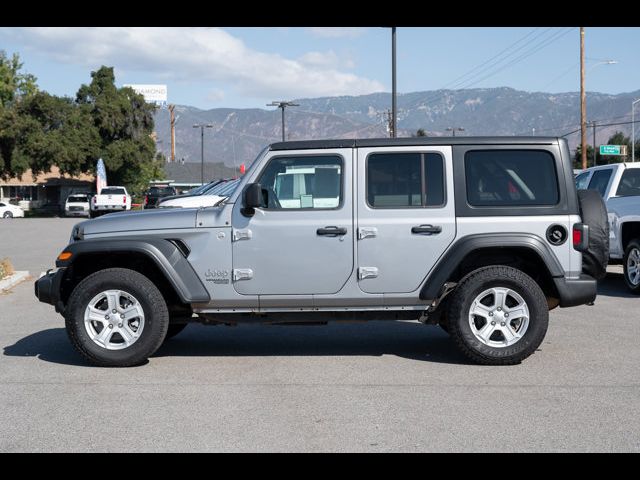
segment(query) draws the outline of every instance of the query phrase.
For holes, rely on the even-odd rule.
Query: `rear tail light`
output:
[[[127,204],[126,203],[126,196],[123,196],[123,203]]]
[[[149,196],[145,195],[144,204],[147,205],[148,203],[148,197]],[[126,203],[126,200],[125,201]]]
[[[588,225],[582,223],[578,223],[573,225],[572,237],[573,239],[573,246],[575,250],[583,252],[587,250],[589,245],[589,229]]]

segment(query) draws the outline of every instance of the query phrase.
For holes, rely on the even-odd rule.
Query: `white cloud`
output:
[[[314,67],[327,68],[337,68],[340,62],[340,61],[336,53],[331,50],[327,52],[320,52],[314,51],[308,52],[301,56],[299,59],[300,62],[306,65]]]
[[[344,68],[351,69],[355,67],[355,63],[351,56],[339,56],[332,50],[324,52],[313,51],[308,52],[297,59],[302,63],[308,66],[327,69],[335,69]]]
[[[354,38],[364,34],[366,28],[360,27],[310,27],[309,30],[314,36],[326,38]]]
[[[216,88],[214,88],[209,91],[206,98],[208,101],[215,102],[219,102],[223,100],[225,96],[225,94],[223,90]]]
[[[31,28],[2,28],[3,35],[9,35],[23,44],[58,61],[97,69],[101,64],[112,65],[121,70],[152,73],[162,78],[187,81],[229,83],[241,94],[258,97],[271,96],[297,98],[314,96],[355,95],[365,94],[384,90],[380,82],[337,70],[339,62],[333,61],[331,53],[310,52],[297,60],[289,59],[277,54],[264,53],[247,47],[242,40],[219,28],[205,28],[107,27],[75,28],[55,27],[35,27]]]

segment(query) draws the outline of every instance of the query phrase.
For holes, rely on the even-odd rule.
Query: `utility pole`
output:
[[[392,110],[391,133],[391,137],[395,139],[396,135],[397,109],[397,105],[396,101],[397,99],[396,70],[396,27],[392,27]]]
[[[213,128],[213,124],[195,124],[194,123],[193,128],[200,128],[201,130],[201,184],[204,185],[204,129],[207,128]]]
[[[637,99],[632,102],[632,162],[635,162],[635,120],[634,107],[636,103],[640,102],[640,99]]]
[[[170,128],[171,142],[170,161],[175,163],[175,117],[174,113],[175,105],[171,104],[167,107],[170,113]]]
[[[393,131],[393,117],[392,110],[386,109],[388,110],[386,110],[382,112],[383,122],[386,123],[387,127],[387,131],[389,132],[390,138],[394,138]]]
[[[585,61],[584,38],[584,27],[580,27],[580,90],[581,112],[581,155],[582,169],[587,169],[586,132],[586,103],[585,80]]]
[[[299,104],[294,103],[290,101],[274,101],[266,106],[275,106],[281,109],[282,119],[282,140],[284,143],[285,139],[285,108],[289,106],[299,106]]]
[[[595,119],[592,123],[593,131],[593,166],[596,166],[597,161],[596,142],[596,123]]]

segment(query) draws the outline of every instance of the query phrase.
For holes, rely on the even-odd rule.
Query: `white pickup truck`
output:
[[[124,186],[108,186],[101,189],[99,194],[92,197],[90,208],[90,217],[93,218],[103,214],[121,211],[131,210],[131,198]]]
[[[605,201],[607,207],[610,230],[610,263],[623,263],[625,281],[630,290],[636,294],[640,294],[640,162],[636,163],[626,163],[612,164],[588,168],[575,178],[577,189],[590,189],[597,190]]]

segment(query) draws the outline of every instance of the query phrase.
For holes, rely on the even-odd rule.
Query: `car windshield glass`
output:
[[[88,201],[87,197],[85,196],[75,195],[77,196],[72,196],[68,197],[67,201],[70,202],[82,202],[87,203]]]
[[[173,187],[151,187],[149,190],[149,194],[152,195],[170,195],[174,194],[174,191]]]
[[[126,193],[125,192],[124,188],[103,188],[100,194],[103,195],[116,195],[120,194],[124,195]]]
[[[224,196],[226,197],[231,195],[235,190],[237,186],[241,179],[236,179],[229,181],[225,182],[218,185],[209,191],[206,192],[207,195],[211,195]]]

